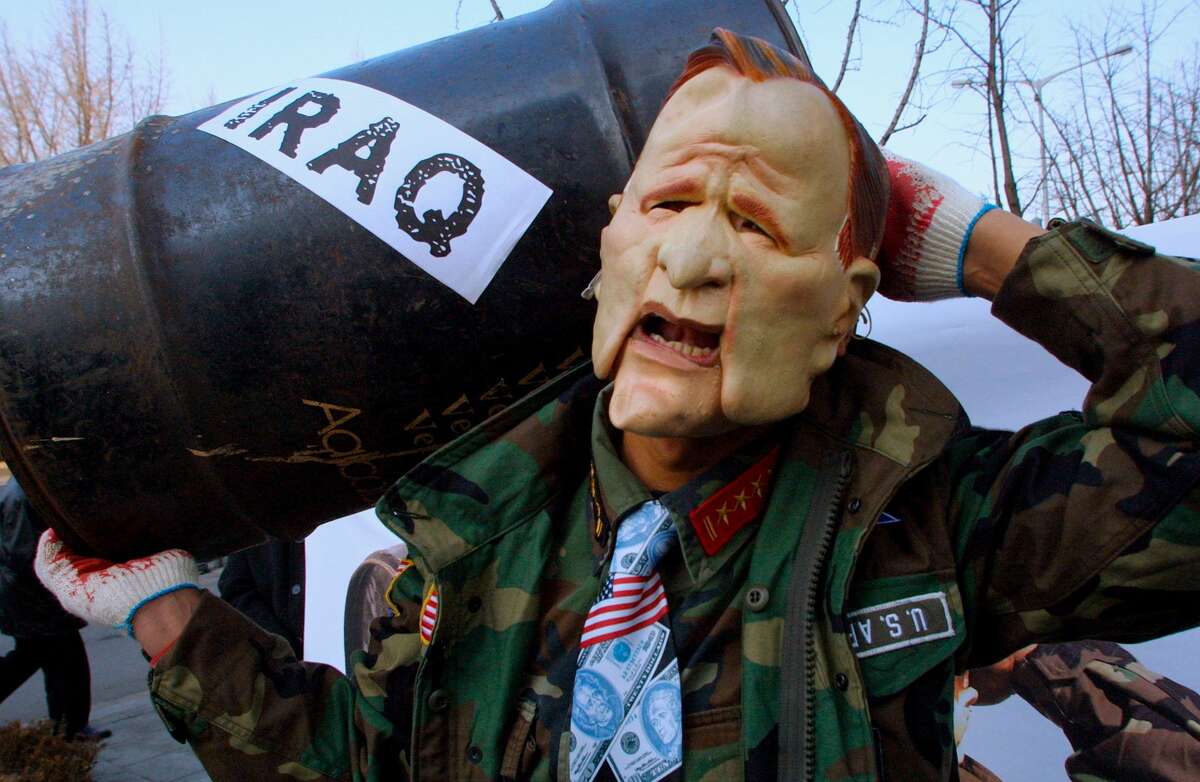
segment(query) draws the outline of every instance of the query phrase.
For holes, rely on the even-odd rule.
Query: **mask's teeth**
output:
[[[660,334],[652,331],[649,335],[652,340],[684,355],[692,357],[706,357],[710,356],[716,352],[717,348],[703,347],[679,341],[667,340]]]

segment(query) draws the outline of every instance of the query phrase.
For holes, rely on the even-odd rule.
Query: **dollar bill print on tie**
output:
[[[676,542],[676,533],[668,511],[659,503],[650,501],[621,522],[613,556],[611,571],[597,600],[589,611],[582,632],[580,644],[583,649],[612,638],[625,636],[659,620],[668,610],[666,593],[655,567],[658,561]]]
[[[398,251],[407,259],[474,305],[551,195],[550,189],[495,151],[442,120],[390,94],[352,82],[325,78],[306,78],[247,97],[197,128],[234,144],[292,178]]]
[[[852,611],[846,614],[850,645],[857,657],[864,658],[887,652],[953,636],[955,632],[946,595],[943,591],[909,597]]]
[[[581,653],[574,692],[571,719],[573,728],[569,756],[571,780],[592,779],[600,769],[627,713],[632,708],[662,659],[669,635],[667,628],[656,624],[638,631],[635,635],[610,640],[588,647]]]
[[[668,774],[681,763],[682,753],[681,694],[677,661],[673,659],[643,690],[618,730],[618,739],[611,746],[609,752],[610,765],[621,782],[655,782]]]
[[[621,523],[623,529],[627,524],[635,529],[623,533],[628,539],[641,541],[638,545],[616,547],[613,554],[613,571],[644,575],[670,546],[676,533],[667,509],[659,503],[652,503],[633,513]]]

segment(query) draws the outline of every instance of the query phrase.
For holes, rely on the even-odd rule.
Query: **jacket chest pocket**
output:
[[[724,782],[737,782],[745,777],[741,753],[742,719],[742,706],[726,706],[685,715],[683,719],[684,776],[688,779],[717,780]]]
[[[850,647],[858,660],[869,698],[875,700],[888,697],[906,688],[921,676],[950,657],[965,640],[965,626],[961,596],[952,571],[941,573],[926,573],[878,579],[854,585],[851,591],[850,609],[845,616],[845,629]]]

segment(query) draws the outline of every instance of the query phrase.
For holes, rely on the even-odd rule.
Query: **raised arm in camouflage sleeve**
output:
[[[1200,696],[1191,690],[1144,667],[1124,648],[1109,642],[1085,641],[1075,643],[1042,645],[1014,668],[1012,683],[1014,691],[1063,730],[1075,752],[1065,762],[1070,779],[1093,781],[1128,779],[1180,782],[1200,778]]]
[[[993,313],[1021,333],[1033,339],[1093,382],[1081,413],[1063,413],[1014,433],[986,431],[959,439],[951,447],[945,465],[956,491],[951,508],[971,642],[966,665],[987,665],[1030,642],[1097,637],[1134,642],[1194,625],[1200,617],[1200,499],[1194,490],[1200,471],[1196,443],[1200,414],[1200,277],[1189,262],[1155,255],[1152,248],[1085,222],[1067,225],[1031,241],[994,302]]]
[[[150,674],[151,694],[157,710],[176,739],[190,743],[214,782],[293,780],[359,780],[378,782],[407,779],[407,748],[411,732],[411,713],[389,712],[384,702],[396,707],[410,699],[390,696],[409,689],[414,667],[392,665],[397,659],[416,659],[420,642],[416,630],[422,579],[412,570],[410,584],[398,584],[391,592],[396,616],[377,619],[372,628],[370,651],[357,655],[350,678],[329,666],[297,661],[286,641],[259,628],[224,602],[207,593],[181,637]]]

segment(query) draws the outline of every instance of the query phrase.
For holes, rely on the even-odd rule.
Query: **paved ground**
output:
[[[90,626],[83,630],[92,676],[92,700],[91,725],[113,731],[112,737],[104,741],[93,774],[93,782],[208,782],[209,778],[187,746],[179,744],[169,736],[151,705],[146,685],[147,666],[135,642],[112,629]],[[47,718],[42,677],[40,671],[0,705],[0,723],[16,720],[28,721]],[[0,656],[13,648],[12,638],[0,635]],[[202,576],[203,585],[215,591],[217,573]]]

